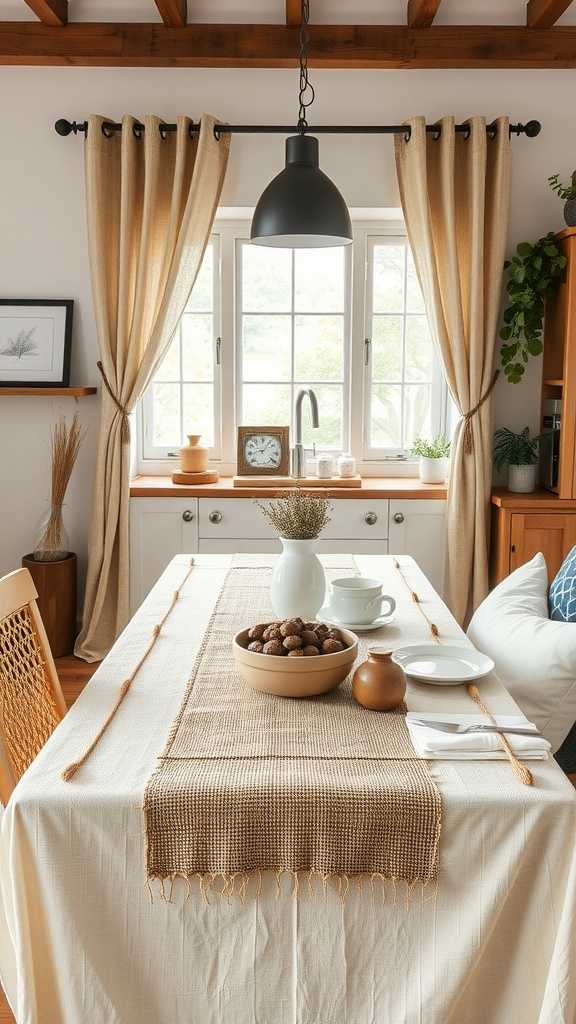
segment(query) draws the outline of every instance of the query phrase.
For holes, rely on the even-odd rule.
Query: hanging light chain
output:
[[[300,73],[298,129],[303,133],[308,126],[306,115],[307,108],[313,103],[315,96],[315,91],[309,79],[308,66],[308,52],[310,37],[309,29],[310,5],[309,0],[302,0],[300,29],[299,34],[299,59]]]

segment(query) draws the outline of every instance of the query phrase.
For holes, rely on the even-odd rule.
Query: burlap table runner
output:
[[[224,892],[239,884],[241,890],[251,874],[263,871],[292,872],[297,883],[299,872],[344,879],[360,875],[424,884],[437,878],[442,799],[425,762],[416,759],[402,713],[382,714],[361,709],[352,698],[350,677],[333,692],[315,699],[293,701],[251,691],[235,670],[231,647],[232,634],[249,624],[274,618],[269,603],[270,569],[265,567],[232,567],[228,573],[201,646],[186,693],[164,751],[146,789],[144,804],[148,879],[200,877],[202,888],[222,876]],[[361,641],[360,661],[373,639]]]

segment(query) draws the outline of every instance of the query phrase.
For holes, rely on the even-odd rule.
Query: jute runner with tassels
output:
[[[361,708],[352,698],[350,678],[331,693],[315,699],[291,701],[255,692],[246,685],[236,671],[231,648],[231,636],[245,625],[274,618],[269,605],[270,568],[233,567],[228,573],[198,654],[187,690],[164,751],[146,789],[144,804],[148,879],[200,878],[203,893],[219,877],[226,893],[233,890],[236,878],[242,893],[251,875],[267,871],[292,873],[297,885],[299,871],[323,878],[363,876],[425,884],[437,878],[442,806],[440,795],[425,762],[416,759],[402,713],[376,713]],[[371,642],[362,641],[359,654],[362,661]]]

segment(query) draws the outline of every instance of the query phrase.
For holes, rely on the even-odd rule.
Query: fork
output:
[[[494,725],[482,724],[471,724],[467,725],[460,723],[441,722],[434,720],[429,720],[412,718],[409,720],[415,724],[425,726],[440,731],[452,734],[457,734],[461,735],[478,733],[480,734],[487,733],[510,734],[541,737],[541,733],[536,728],[512,727],[499,727]]]

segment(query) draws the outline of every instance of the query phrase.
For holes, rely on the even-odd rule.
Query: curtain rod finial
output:
[[[87,121],[82,122],[70,121],[64,118],[61,118],[56,121],[54,126],[56,131],[59,135],[64,137],[71,134],[86,133],[87,129]]]
[[[525,133],[527,137],[532,138],[536,137],[540,134],[542,127],[541,123],[537,120],[531,120],[526,123],[525,128]]]

